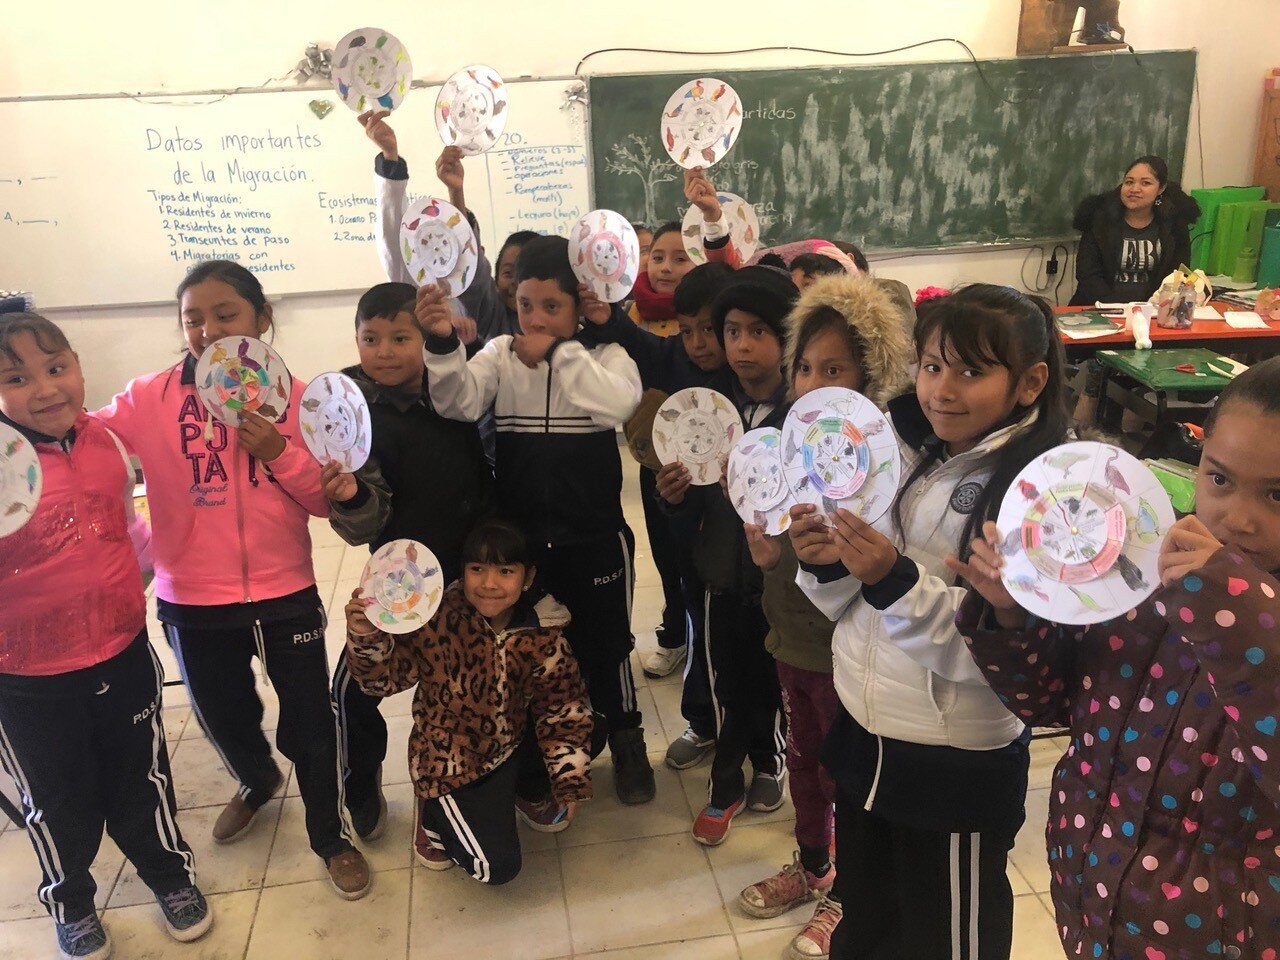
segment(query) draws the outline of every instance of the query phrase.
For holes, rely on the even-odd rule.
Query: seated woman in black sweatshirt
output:
[[[1167,164],[1161,157],[1143,156],[1131,163],[1121,184],[1110,191],[1087,198],[1078,206],[1072,226],[1081,231],[1076,270],[1077,287],[1071,305],[1091,305],[1097,302],[1130,302],[1147,300],[1171,271],[1190,260],[1190,226],[1201,214],[1197,202],[1183,192],[1178,183],[1169,181]]]

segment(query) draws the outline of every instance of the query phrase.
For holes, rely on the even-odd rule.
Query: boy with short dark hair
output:
[[[764,644],[769,628],[762,607],[763,578],[750,556],[742,522],[720,485],[692,487],[689,471],[678,462],[664,466],[657,476],[657,488],[675,522],[682,525],[688,542],[694,542],[694,561],[707,591],[704,605],[707,652],[719,723],[707,805],[694,821],[693,836],[706,846],[723,843],[734,817],[745,807],[759,811],[777,810],[784,801],[785,727],[776,667]],[[710,314],[729,364],[715,388],[732,400],[742,418],[744,430],[781,426],[787,412],[786,385],[782,369],[786,317],[799,292],[786,273],[773,267],[757,266],[740,269],[716,298]],[[743,785],[742,764],[750,758],[754,772],[750,785]]]
[[[645,393],[636,414],[627,422],[625,430],[632,454],[642,466],[640,486],[656,487],[656,472],[661,466],[652,449],[652,426],[658,408],[669,395],[687,387],[714,387],[722,376],[726,358],[711,318],[712,302],[734,274],[726,263],[712,262],[695,267],[681,279],[673,298],[680,335],[663,338],[620,316],[594,329],[596,339],[620,343],[637,363]],[[651,550],[656,558],[666,539],[684,598],[683,609],[691,612],[685,630],[657,632],[658,648],[642,663],[647,674],[665,676],[685,661],[681,711],[689,727],[669,745],[664,762],[676,770],[696,766],[714,749],[716,726],[703,640],[703,587],[688,550],[682,549],[670,529],[670,520],[658,506],[659,516],[649,517],[649,501],[644,501]]]
[[[354,473],[343,473],[339,464],[328,464],[321,473],[331,505],[330,524],[349,545],[368,544],[372,552],[391,540],[409,538],[424,543],[438,557],[446,583],[452,583],[461,573],[461,548],[470,529],[490,510],[492,483],[476,426],[445,418],[434,410],[424,386],[423,334],[413,314],[416,290],[411,284],[391,282],[374,285],[359,300],[354,323],[360,363],[342,371],[356,382],[368,402],[372,429],[371,453],[367,463]],[[338,658],[331,691],[338,711],[346,804],[357,832],[366,841],[382,835],[387,807],[380,787],[380,769],[387,750],[387,727],[379,711],[380,700],[361,691],[350,675],[345,659]]]
[[[492,405],[497,428],[495,469],[498,504],[505,516],[527,529],[537,547],[540,586],[564,604],[573,616],[565,634],[582,668],[594,710],[607,720],[618,798],[625,803],[647,803],[654,795],[654,778],[646,753],[630,664],[634,539],[621,511],[621,466],[615,430],[632,415],[640,399],[640,377],[635,364],[617,344],[588,345],[578,327],[584,313],[599,324],[612,310],[578,284],[569,263],[567,240],[560,237],[539,237],[525,244],[516,262],[517,304],[521,333],[495,337],[469,361],[456,335],[442,293],[430,285],[419,291],[416,313],[427,336],[425,356],[431,400],[445,416],[472,422]]]

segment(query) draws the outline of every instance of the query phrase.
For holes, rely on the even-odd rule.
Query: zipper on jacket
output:
[[[874,638],[868,642],[867,661],[865,670],[863,698],[867,705],[867,717],[869,730],[876,728],[874,704],[875,676],[877,647]]]
[[[882,769],[884,752],[883,739],[879,734],[876,734],[877,746],[877,757],[875,774],[864,805],[864,811],[871,812],[877,792]]]
[[[232,459],[235,490],[235,505],[238,542],[240,550],[243,602],[252,603],[249,586],[247,547],[245,543],[245,534],[244,511],[240,479],[241,469],[241,462],[238,449]]]

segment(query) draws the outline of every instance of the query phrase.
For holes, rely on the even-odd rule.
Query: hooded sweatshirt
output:
[[[828,323],[831,309],[840,315],[861,344],[865,394],[881,407],[911,386],[909,368],[914,359],[913,345],[902,327],[899,308],[885,288],[866,276],[832,276],[819,279],[802,293],[786,321],[788,332],[783,368],[794,384],[794,369],[798,344],[808,342],[816,331]],[[778,564],[764,574],[763,606],[771,628],[765,646],[777,660],[802,669],[827,673],[832,671],[831,642],[834,625],[817,609],[796,583],[798,563],[788,536],[776,538],[783,554]]]
[[[42,491],[35,512],[21,528],[0,542],[0,675],[47,676],[81,670],[110,659],[124,650],[145,627],[146,603],[133,534],[138,523],[133,514],[133,471],[118,441],[103,425],[81,412],[69,434],[61,440],[21,427],[1,416],[35,449],[43,475]]]
[[[152,523],[156,597],[170,604],[201,606],[245,604],[285,597],[315,587],[308,517],[328,517],[329,507],[320,480],[320,467],[303,442],[297,419],[297,405],[306,385],[293,377],[290,403],[277,428],[286,440],[285,451],[271,463],[262,463],[239,449],[235,430],[209,417],[194,388],[194,358],[189,353],[181,365],[134,379],[108,406],[92,415],[107,425],[142,462]]]

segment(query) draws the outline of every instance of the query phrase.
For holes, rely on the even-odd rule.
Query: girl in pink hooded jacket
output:
[[[187,351],[179,365],[135,379],[97,414],[142,461],[152,518],[157,610],[191,696],[196,717],[239,786],[214,825],[213,836],[218,843],[233,843],[251,828],[257,811],[277,792],[283,781],[261,728],[263,711],[250,662],[256,654],[281,703],[276,746],[292,762],[304,804],[310,846],[325,862],[337,893],[350,900],[363,896],[369,885],[369,867],[351,842],[342,816],[335,722],[328,691],[328,666],[324,643],[325,613],[314,580],[308,519],[329,513],[318,465],[305,446],[298,427],[297,406],[305,385],[294,378],[289,406],[278,425],[251,413],[236,430],[210,418],[193,385],[196,362],[206,348],[227,335],[262,337],[272,326],[272,308],[252,272],[231,261],[206,261],[191,271],[176,290]]]
[[[90,871],[105,827],[157,899],[169,934],[178,941],[193,941],[209,929],[213,915],[195,883],[193,857],[180,832],[161,715],[161,667],[147,640],[145,594],[136,550],[146,529],[132,517],[133,469],[112,432],[83,412],[85,385],[79,361],[61,329],[41,315],[22,313],[0,317],[0,458],[35,454],[43,478],[38,501],[30,511],[22,500],[13,501],[3,513],[26,521],[0,538],[0,762],[20,789],[26,829],[42,874],[37,896],[54,920],[61,957],[100,960],[111,952],[111,942],[95,910],[95,883]]]

